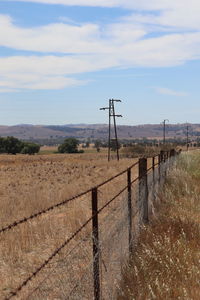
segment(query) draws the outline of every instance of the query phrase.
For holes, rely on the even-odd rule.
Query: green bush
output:
[[[12,136],[7,136],[9,137],[4,138],[3,144],[1,145],[3,145],[3,149],[4,149],[6,153],[11,154],[13,154],[20,153],[23,147],[23,143],[19,140],[16,138]]]
[[[61,153],[76,153],[80,152],[78,150],[79,141],[77,139],[73,138],[68,138],[66,139],[65,139],[63,144],[61,144],[58,148],[58,152]]]
[[[32,155],[39,152],[40,148],[40,145],[32,143],[24,143],[24,147],[22,149],[20,153],[23,154],[27,154]]]
[[[40,149],[40,146],[36,144],[33,143],[23,142],[16,138],[11,136],[10,136],[3,138],[4,137],[0,137],[0,153],[16,154],[18,153],[27,154],[31,154],[38,153]]]
[[[1,137],[0,138],[0,153],[6,153],[5,145],[4,141],[5,139]]]
[[[115,142],[117,141],[112,139],[110,144],[111,150],[112,151],[116,152],[118,147],[118,151],[121,147],[121,145],[119,141],[117,142]]]

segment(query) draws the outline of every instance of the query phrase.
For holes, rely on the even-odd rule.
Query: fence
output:
[[[36,300],[53,299],[114,299],[122,273],[123,267],[132,252],[142,225],[148,223],[150,217],[154,212],[158,193],[164,182],[168,171],[173,164],[177,154],[174,149],[170,151],[161,151],[159,155],[149,158],[141,158],[127,169],[95,187],[23,219],[19,220],[0,229],[5,246],[4,253],[6,250],[7,240],[10,240],[13,248],[18,243],[21,250],[23,240],[15,235],[34,239],[34,247],[37,243],[40,251],[33,253],[23,245],[25,249],[22,256],[16,251],[14,256],[19,266],[0,292],[1,299],[32,299]],[[49,231],[44,224],[52,225],[52,212],[61,209],[65,209],[57,214],[62,221],[58,231],[62,231],[62,242],[55,236],[49,244],[44,246],[38,236],[43,233],[43,240]],[[74,209],[75,217],[73,221],[69,214]],[[24,258],[24,252],[28,256],[27,263]],[[35,268],[34,260],[38,264]],[[12,256],[12,250],[10,259],[14,260]],[[57,217],[56,222],[60,222]],[[10,235],[7,239],[6,234]]]

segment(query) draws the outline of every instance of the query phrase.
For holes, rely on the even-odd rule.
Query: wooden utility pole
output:
[[[187,148],[187,152],[189,148],[189,126],[187,123],[186,132],[186,138]]]
[[[115,137],[114,141],[115,140],[117,155],[117,160],[119,160],[119,146],[117,133],[116,118],[117,117],[122,117],[122,115],[119,115],[115,114],[115,102],[121,102],[121,100],[117,99],[109,99],[109,106],[107,107],[100,108],[100,110],[109,110],[109,125],[108,142],[108,161],[110,161],[111,145],[111,120],[113,117],[114,129]]]
[[[164,119],[163,124],[163,145],[165,145],[166,137],[166,121],[170,122],[169,121],[168,119]]]

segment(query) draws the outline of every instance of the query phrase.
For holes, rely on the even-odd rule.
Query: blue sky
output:
[[[199,123],[200,109],[199,93],[200,43],[200,3],[196,0],[187,1],[183,0],[167,0],[163,1],[157,0],[78,0],[20,0],[16,1],[0,0],[0,124],[9,125],[25,123],[40,124],[97,123],[107,123],[107,117],[105,112],[99,111],[99,107],[107,105],[109,98],[120,98],[123,102],[117,105],[117,111],[123,114],[123,118],[117,121],[121,124],[130,124],[159,123],[166,118],[172,123],[180,123],[184,122]]]

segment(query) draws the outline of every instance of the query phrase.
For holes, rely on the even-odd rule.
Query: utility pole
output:
[[[111,120],[113,116],[114,129],[115,137],[116,148],[117,154],[117,159],[119,162],[119,146],[117,133],[116,118],[117,117],[122,117],[122,115],[119,115],[115,114],[115,102],[121,102],[121,100],[117,99],[109,99],[109,106],[107,107],[100,108],[100,110],[109,110],[109,125],[108,142],[108,161],[110,161],[111,143]]]
[[[163,145],[165,145],[166,135],[166,121],[170,122],[169,121],[168,119],[164,119],[163,124]]]
[[[187,123],[186,132],[186,136],[187,148],[187,152],[189,148],[189,126]]]

